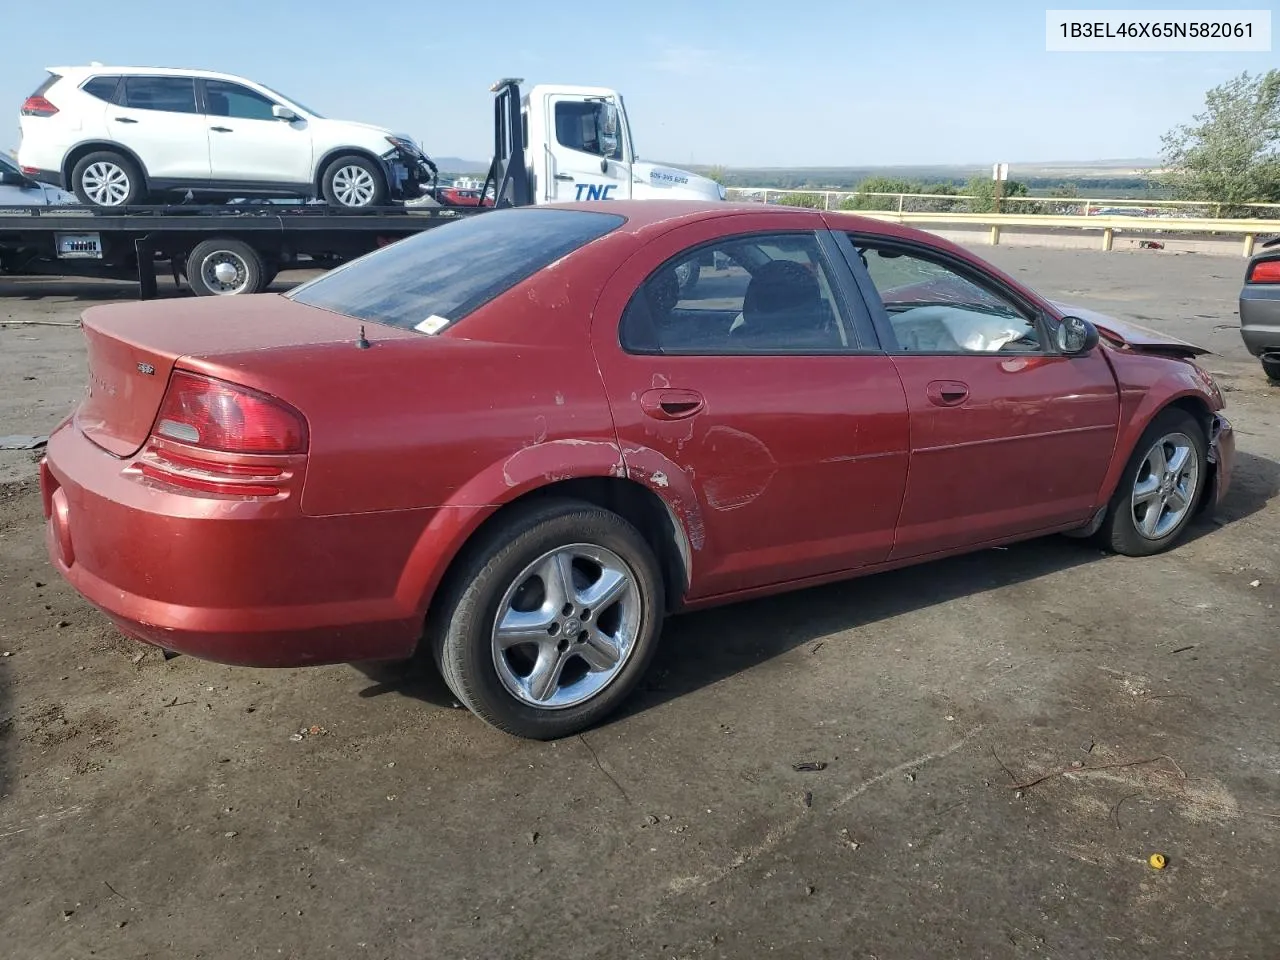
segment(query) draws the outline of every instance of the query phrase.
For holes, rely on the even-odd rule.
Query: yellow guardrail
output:
[[[1242,256],[1252,256],[1257,235],[1280,234],[1280,221],[1257,219],[1234,219],[1103,216],[926,212],[860,211],[844,211],[861,216],[913,226],[932,225],[981,226],[989,228],[991,244],[998,244],[1001,230],[1006,227],[1061,228],[1101,231],[1102,250],[1111,250],[1116,231],[1142,234],[1187,233],[1228,235],[1242,237]]]

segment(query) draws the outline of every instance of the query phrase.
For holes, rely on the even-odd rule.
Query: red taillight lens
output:
[[[30,96],[24,102],[20,111],[22,116],[51,117],[59,112],[58,107],[42,96]]]
[[[294,454],[306,452],[308,443],[307,424],[300,413],[280,400],[244,387],[184,371],[174,371],[153,430],[156,436],[204,449],[232,453],[259,454]]]
[[[1280,259],[1257,262],[1252,266],[1248,282],[1253,283],[1280,283]]]

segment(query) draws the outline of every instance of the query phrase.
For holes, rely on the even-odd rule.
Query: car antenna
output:
[[[356,342],[357,349],[369,349],[371,345],[367,339],[365,333],[365,328],[363,324],[360,324],[359,336]]]

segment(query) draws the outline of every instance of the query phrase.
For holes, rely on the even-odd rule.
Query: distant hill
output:
[[[991,164],[967,164],[901,165],[830,167],[746,167],[695,165],[688,168],[699,173],[718,172],[729,186],[749,186],[820,189],[850,189],[869,177],[882,176],[925,183],[963,185],[972,177],[990,177]],[[1009,162],[1009,176],[1035,189],[1073,183],[1081,187],[1110,187],[1126,189],[1141,189],[1147,186],[1145,172],[1159,167],[1159,160],[1142,158],[1092,161]]]

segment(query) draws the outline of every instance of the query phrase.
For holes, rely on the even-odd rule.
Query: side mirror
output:
[[[603,155],[607,158],[615,156],[619,148],[618,127],[618,114],[616,106],[612,103],[605,102],[597,114],[597,125],[598,141]]]
[[[297,114],[291,109],[281,105],[277,104],[272,106],[272,113],[275,118],[286,121],[293,121],[299,119]]]
[[[1061,353],[1072,356],[1083,355],[1094,349],[1099,344],[1099,332],[1093,324],[1083,318],[1072,316],[1065,316],[1057,326],[1055,334],[1056,344]]]
[[[17,171],[6,168],[0,168],[0,185],[21,186],[28,186],[32,184],[24,175]]]

